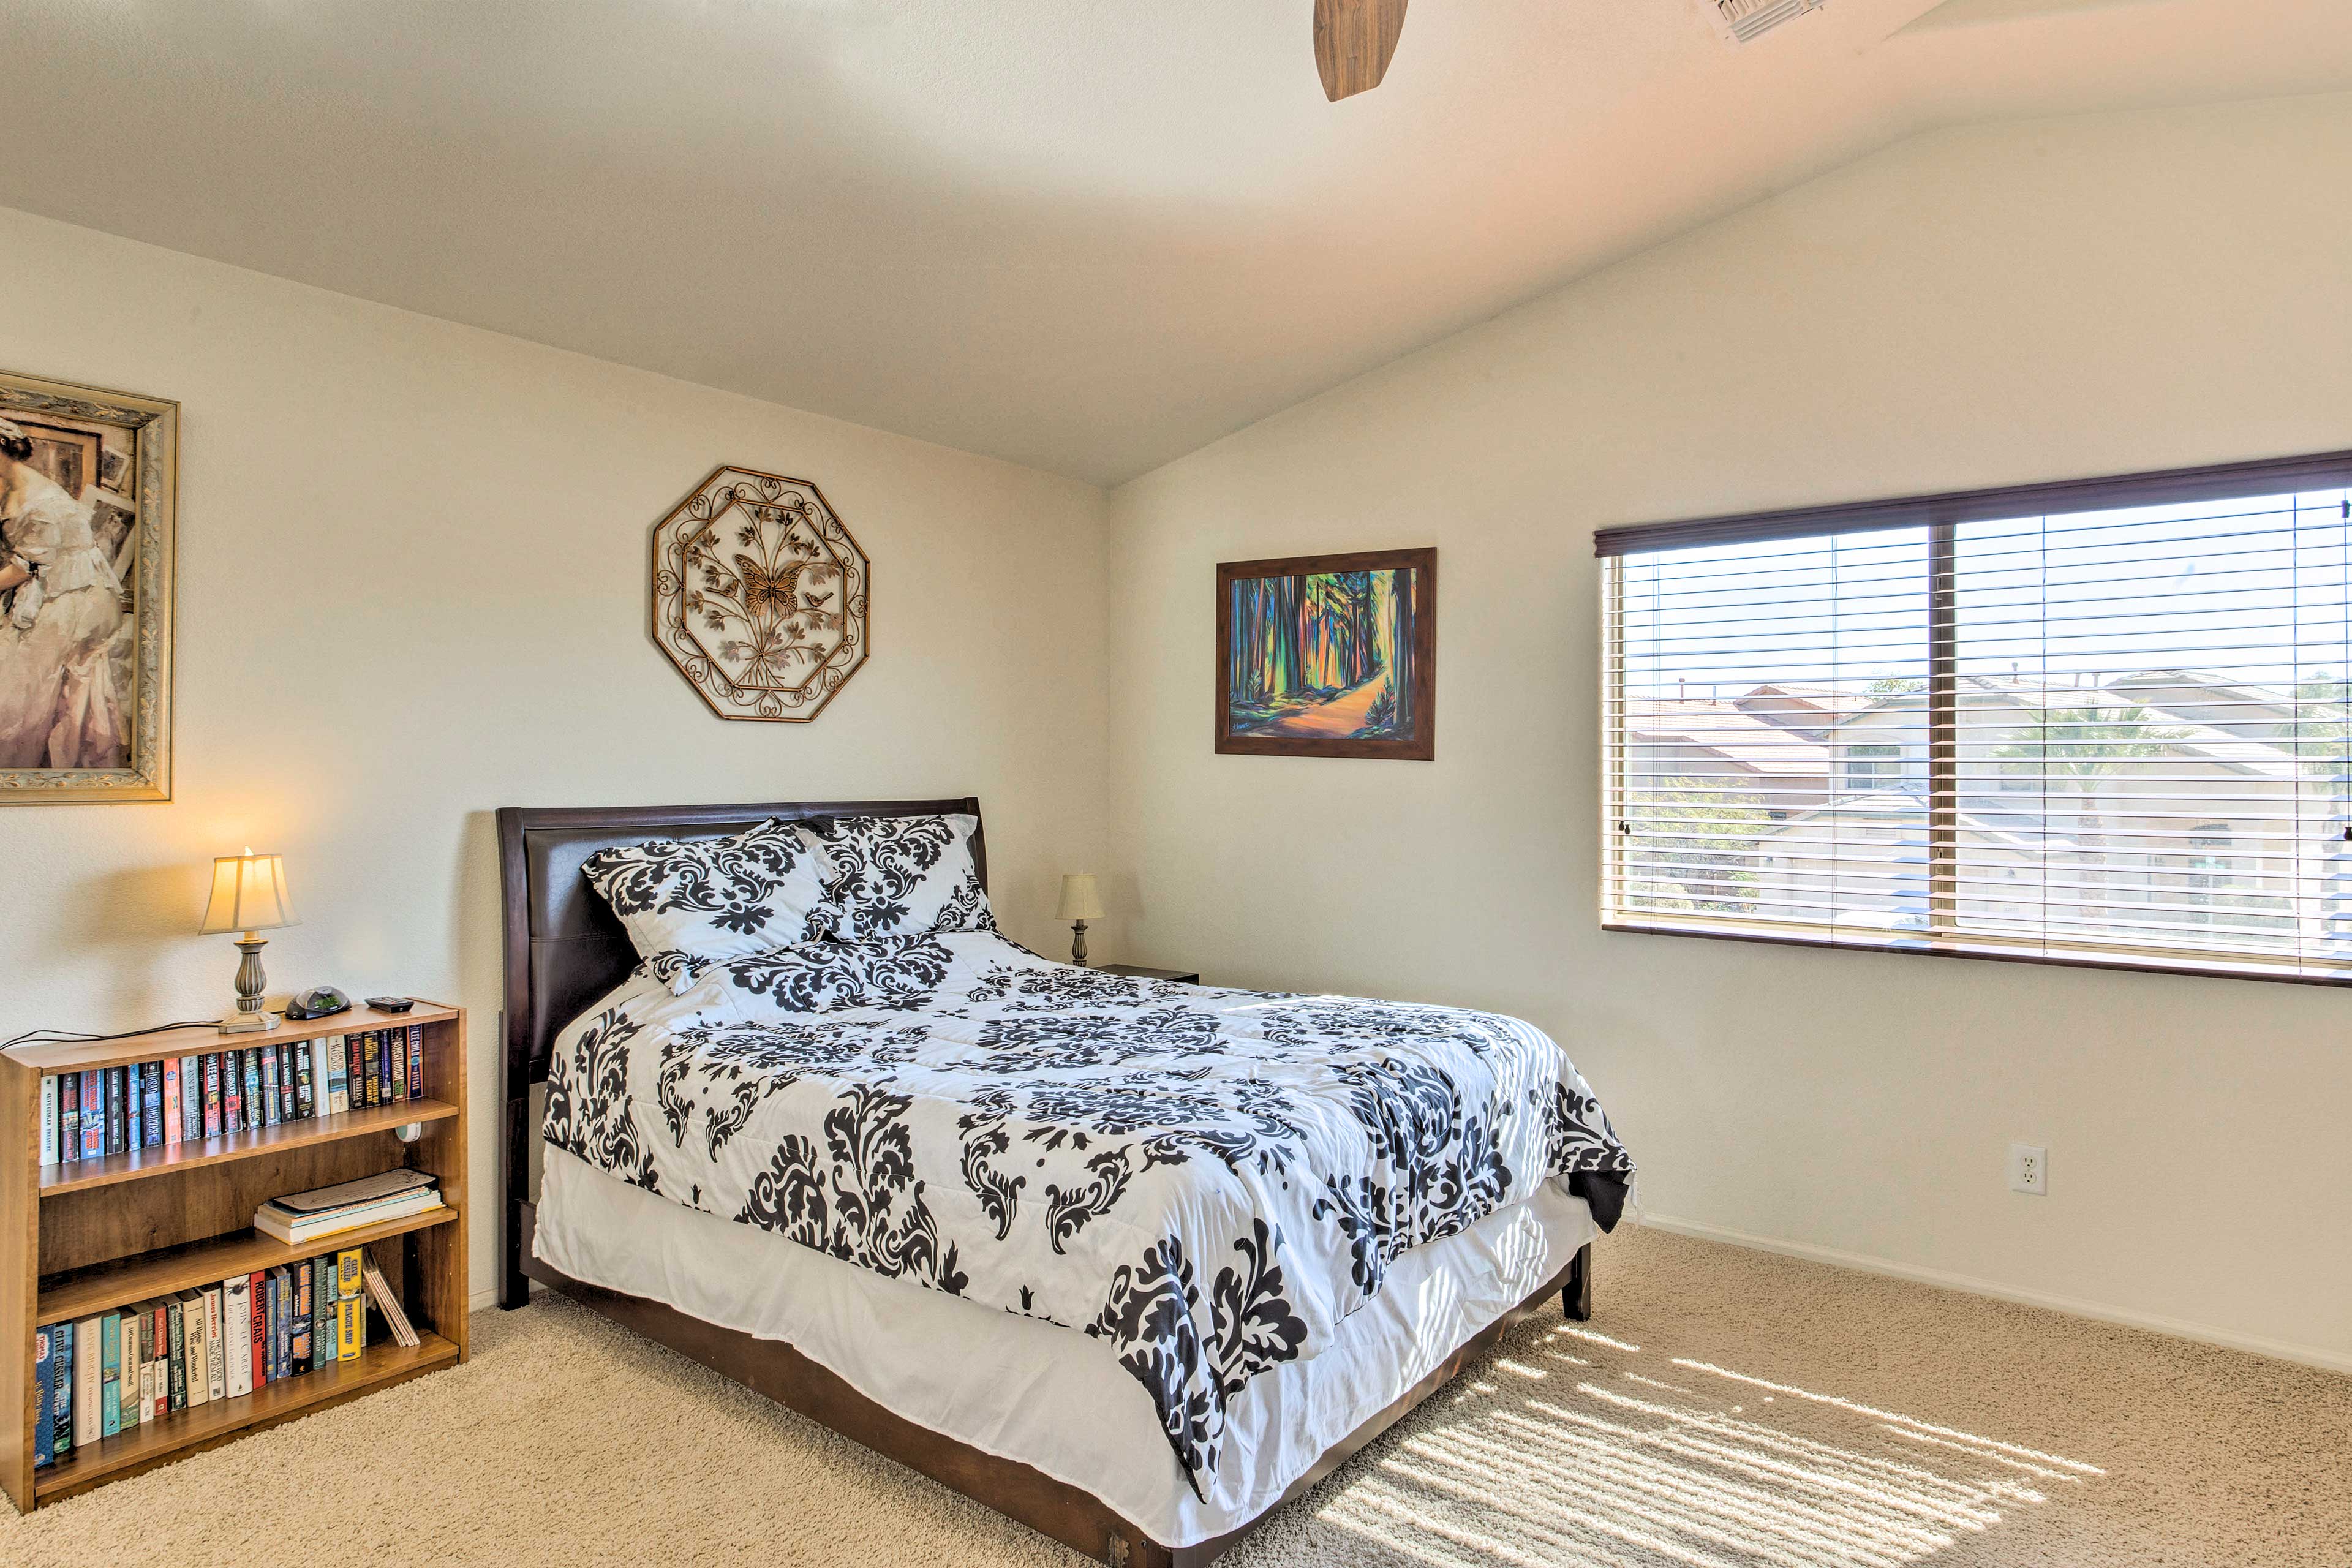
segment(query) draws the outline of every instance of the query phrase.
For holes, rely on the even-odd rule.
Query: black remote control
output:
[[[377,996],[366,998],[367,1005],[380,1012],[389,1014],[404,1014],[411,1010],[415,1005],[414,1000],[406,997]]]

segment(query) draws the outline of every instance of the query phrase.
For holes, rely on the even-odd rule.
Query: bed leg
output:
[[[502,1310],[512,1310],[528,1305],[530,1300],[530,1281],[522,1271],[519,1241],[520,1217],[517,1205],[510,1204],[507,1205],[506,1235],[499,1305]]]
[[[500,1308],[510,1310],[529,1305],[530,1285],[523,1271],[523,1219],[520,1199],[524,1195],[528,1171],[529,1100],[509,1100],[506,1106],[502,1193],[505,1222],[501,1250]]]
[[[1592,1248],[1589,1241],[1575,1254],[1562,1295],[1564,1313],[1570,1321],[1589,1321],[1592,1315]]]

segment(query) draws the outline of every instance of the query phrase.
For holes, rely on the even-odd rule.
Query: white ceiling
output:
[[[1310,49],[1311,0],[7,0],[0,14],[0,203],[329,288],[1097,481],[1121,480],[1601,264],[1921,128],[1961,120],[2352,88],[2352,5],[2310,0],[1838,0],[1742,49],[1718,41],[1698,0],[1417,0],[1384,86],[1335,107],[1321,96]]]

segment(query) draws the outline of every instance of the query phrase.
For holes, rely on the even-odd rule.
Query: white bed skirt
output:
[[[1410,1251],[1392,1266],[1380,1296],[1345,1321],[1328,1350],[1255,1376],[1227,1407],[1227,1444],[1214,1494],[1204,1503],[1188,1486],[1145,1392],[1104,1343],[1076,1331],[988,1309],[814,1252],[772,1233],[692,1210],[623,1182],[554,1147],[543,1145],[544,1174],[536,1219],[535,1256],[571,1278],[665,1304],[718,1326],[788,1343],[899,1416],[982,1450],[1022,1462],[1094,1495],[1166,1546],[1186,1546],[1234,1531],[1273,1504],[1324,1452],[1429,1373],[1452,1350],[1517,1306],[1598,1234],[1584,1201],[1547,1182],[1530,1201],[1491,1215],[1464,1234]]]

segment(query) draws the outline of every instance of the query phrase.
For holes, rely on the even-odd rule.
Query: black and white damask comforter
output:
[[[1405,1249],[1457,1233],[1559,1177],[1611,1228],[1622,1209],[1633,1165],[1582,1079],[1555,1042],[1529,1025],[1493,1014],[1328,996],[1263,994],[1121,977],[1045,962],[991,932],[791,946],[763,954],[644,969],[561,1037],[551,1066],[544,1134],[549,1142],[637,1185],[885,1274],[1102,1337],[1150,1394],[1187,1477],[1203,1496],[1216,1470],[1226,1402],[1260,1371],[1320,1352]]]

